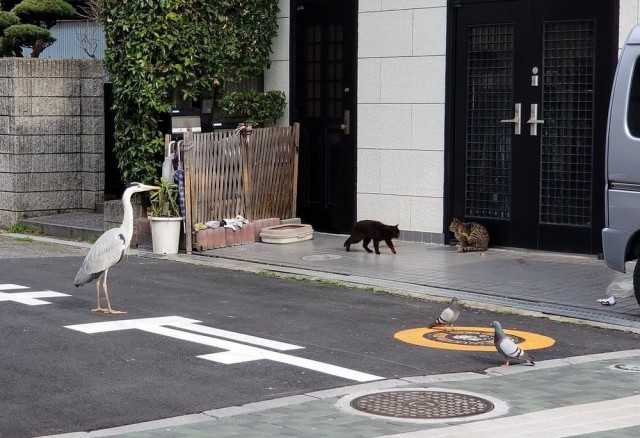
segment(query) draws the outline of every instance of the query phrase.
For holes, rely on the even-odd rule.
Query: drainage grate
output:
[[[322,255],[314,255],[306,256],[302,257],[303,260],[310,261],[321,261],[336,260],[341,258],[341,256],[337,255],[324,254]]]
[[[397,418],[420,419],[441,419],[467,417],[484,414],[494,409],[494,404],[488,400],[467,394],[435,391],[391,391],[369,394],[353,399],[350,404],[353,408],[369,414]]]
[[[633,363],[631,364],[617,364],[612,367],[615,369],[624,371],[635,372],[640,372],[640,364],[638,363]]]

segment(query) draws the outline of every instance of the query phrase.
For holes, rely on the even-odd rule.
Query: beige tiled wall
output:
[[[446,33],[446,0],[361,0],[359,4],[358,65],[358,219],[376,219],[388,223],[399,223],[402,230],[436,234],[442,234],[444,159],[444,112]]]

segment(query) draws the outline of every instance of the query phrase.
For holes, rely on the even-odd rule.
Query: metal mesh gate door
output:
[[[446,208],[448,221],[455,217],[466,222],[479,222],[487,228],[492,246],[504,246],[556,251],[596,254],[601,250],[601,230],[604,225],[604,168],[607,118],[611,85],[617,64],[618,44],[618,15],[611,3],[598,0],[456,0],[452,13],[452,43],[451,130],[446,131],[451,145],[446,176],[450,204]]]
[[[513,25],[481,25],[469,27],[467,78],[467,107],[465,173],[465,217],[504,219],[511,219],[511,175],[512,171],[511,158],[511,126],[498,122],[510,117],[513,110]]]
[[[540,196],[539,223],[581,226],[590,226],[592,221],[592,194],[594,98],[595,47],[595,21],[580,21],[544,22],[543,41],[543,125],[541,143]]]

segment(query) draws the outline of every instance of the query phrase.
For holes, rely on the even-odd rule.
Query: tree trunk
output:
[[[31,57],[34,58],[38,58],[41,52],[43,51],[44,47],[44,39],[38,39],[34,45],[32,50]]]

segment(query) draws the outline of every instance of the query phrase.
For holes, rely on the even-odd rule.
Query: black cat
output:
[[[393,238],[398,238],[400,234],[398,225],[393,226],[384,224],[378,221],[370,220],[363,220],[356,223],[353,228],[350,237],[345,241],[344,245],[347,251],[350,251],[350,245],[355,244],[363,240],[363,248],[371,254],[372,250],[368,248],[368,244],[373,240],[375,250],[376,254],[380,254],[379,247],[379,243],[383,239],[394,255],[396,252],[394,246],[391,240]]]

